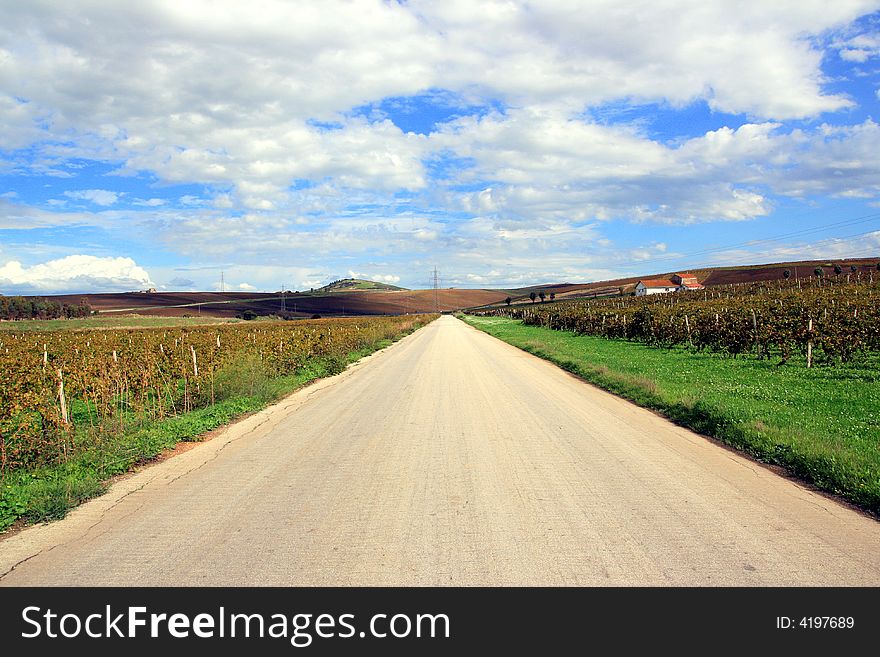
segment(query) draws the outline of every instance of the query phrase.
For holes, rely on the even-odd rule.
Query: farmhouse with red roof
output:
[[[642,296],[680,291],[704,289],[704,286],[700,284],[695,275],[688,273],[675,274],[668,278],[648,279],[641,280],[636,284],[635,291],[636,296]]]

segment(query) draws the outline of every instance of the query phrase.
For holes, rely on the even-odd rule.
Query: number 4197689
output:
[[[852,629],[854,626],[854,617],[821,616],[810,616],[798,618],[783,616],[779,616],[776,620],[776,625],[777,629]]]

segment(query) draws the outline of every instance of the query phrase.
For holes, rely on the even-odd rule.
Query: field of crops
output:
[[[865,353],[880,351],[880,283],[872,280],[826,280],[814,278],[714,287],[704,290],[657,295],[502,307],[473,313],[486,316],[502,316],[523,320],[525,324],[575,332],[580,334],[631,340],[659,346],[679,345],[736,356],[749,353],[761,358],[778,357],[783,364],[798,353],[804,356],[808,365],[818,364],[829,365],[850,361]]]
[[[133,415],[152,420],[212,405],[231,366],[240,370],[252,367],[275,377],[294,373],[316,359],[344,364],[349,354],[399,336],[431,320],[434,316],[406,316],[167,328],[0,333],[0,473],[22,467],[35,467],[62,461],[77,450],[76,442],[84,425],[105,425],[114,418]]]

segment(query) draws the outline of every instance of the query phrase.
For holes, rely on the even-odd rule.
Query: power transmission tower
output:
[[[432,273],[433,279],[432,278],[434,312],[439,314],[439,274],[435,265]]]
[[[282,298],[281,303],[281,312],[284,313],[286,312],[286,303],[285,288],[284,284],[282,284],[281,289],[281,294]]]
[[[221,279],[220,290],[221,292],[225,292],[225,286],[224,273],[221,269]]]

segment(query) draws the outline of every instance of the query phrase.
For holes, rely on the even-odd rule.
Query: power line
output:
[[[823,231],[836,227],[855,225],[868,222],[880,217],[880,213],[875,213],[851,219],[833,223],[827,225],[804,229],[767,238],[765,238],[738,243],[728,247],[720,247],[703,251],[708,252],[723,250],[726,248],[734,248],[738,246],[752,246],[756,244],[767,243],[777,241],[791,237],[804,235]],[[696,252],[698,254],[703,252]]]
[[[856,238],[879,232],[876,230],[870,230],[854,234],[846,235],[842,235],[826,238],[812,243],[810,246],[815,247],[825,244],[832,244],[837,241]],[[874,255],[878,253],[878,247],[874,245],[866,245],[849,253],[848,257],[860,257],[862,249],[865,251],[864,256]],[[759,251],[754,255],[767,254],[767,251]]]
[[[715,253],[737,248],[758,245],[775,242],[793,237],[811,234],[838,227],[851,226],[869,222],[880,218],[880,213],[874,213],[850,219],[836,222],[822,226],[799,230],[770,237],[752,240],[696,251],[686,254],[665,256],[638,261],[638,265],[675,261],[711,253]],[[854,235],[828,238],[813,244],[818,244],[836,239],[843,239],[865,235],[876,232],[872,230]]]

